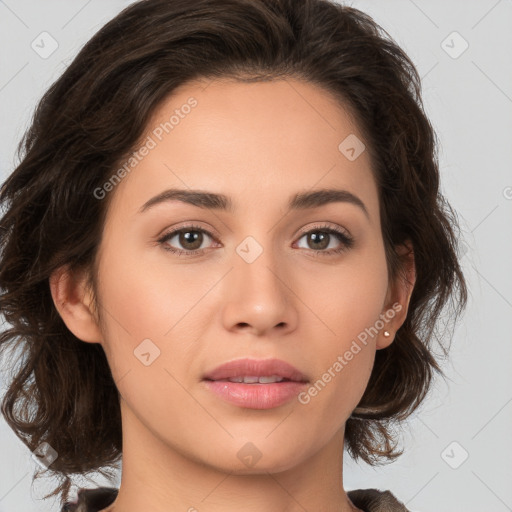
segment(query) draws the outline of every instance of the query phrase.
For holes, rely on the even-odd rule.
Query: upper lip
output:
[[[300,382],[309,382],[308,378],[296,368],[283,360],[275,359],[266,359],[262,360],[245,358],[231,361],[222,364],[203,376],[203,380],[218,380],[238,377],[255,376],[259,377],[272,376],[277,376],[288,380]]]

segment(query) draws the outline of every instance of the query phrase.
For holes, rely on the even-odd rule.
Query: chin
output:
[[[297,443],[293,443],[289,448],[282,445],[277,449],[274,444],[262,439],[259,443],[257,439],[255,442],[245,440],[241,442],[235,442],[235,446],[218,454],[212,454],[214,457],[211,463],[218,469],[238,475],[251,475],[271,473],[277,473],[286,471],[298,465],[308,457],[304,450],[304,446],[301,446],[301,451],[297,452]]]

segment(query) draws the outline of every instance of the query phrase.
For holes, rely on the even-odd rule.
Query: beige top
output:
[[[366,512],[409,512],[407,508],[399,501],[394,496],[390,491],[381,491],[374,489],[361,489],[346,492],[348,496],[355,506]],[[73,502],[66,502],[62,507],[61,512],[98,512],[113,503],[118,493],[118,489],[111,487],[101,487],[94,489],[80,488],[77,499]]]

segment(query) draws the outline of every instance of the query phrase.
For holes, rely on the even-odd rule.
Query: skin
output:
[[[413,261],[409,259],[409,281],[389,282],[380,224],[378,194],[367,150],[351,162],[337,148],[350,133],[364,139],[348,114],[330,94],[314,85],[296,80],[250,83],[220,80],[189,83],[174,92],[154,113],[145,137],[193,95],[199,103],[115,188],[98,255],[99,304],[102,321],[97,320],[91,295],[85,286],[85,275],[59,269],[50,280],[53,300],[68,328],[82,341],[102,344],[121,396],[123,439],[123,469],[119,495],[108,511],[170,510],[224,512],[239,510],[272,512],[314,510],[344,512],[356,510],[343,489],[344,425],[367,387],[376,351],[387,347],[404,321],[415,278]],[[398,302],[402,308],[307,405],[294,400],[273,409],[255,410],[234,406],[208,391],[201,380],[204,373],[224,362],[243,357],[284,359],[316,382],[349,349],[353,341]],[[177,201],[160,204],[139,215],[138,211],[145,202],[168,188],[197,189],[229,195],[234,203],[235,213],[204,209]],[[369,214],[349,202],[336,202],[307,210],[286,212],[290,195],[319,188],[338,188],[350,191],[363,201]],[[352,248],[331,256],[313,254],[317,247],[305,234],[319,224],[346,230],[355,240]],[[193,244],[176,236],[160,245],[156,240],[168,231],[192,224],[201,226],[216,238],[203,233],[200,255],[180,256],[165,250],[165,245],[184,250]],[[148,367],[134,356],[134,350],[148,337],[161,353]],[[256,260],[248,264],[235,250],[250,235],[264,250]],[[258,449],[262,457],[250,468],[236,454],[248,441]],[[344,244],[332,234],[326,252]]]

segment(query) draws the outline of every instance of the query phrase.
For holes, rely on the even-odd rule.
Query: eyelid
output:
[[[175,234],[181,231],[186,230],[196,230],[204,232],[213,238],[218,240],[221,236],[213,229],[207,228],[199,224],[195,223],[201,221],[184,221],[184,222],[172,227],[173,228],[167,228],[162,231],[161,234],[157,235],[156,238],[158,240],[171,234]]]
[[[301,236],[315,230],[322,230],[331,229],[344,235],[348,238],[353,238],[350,232],[345,228],[341,226],[336,225],[332,225],[332,226],[328,223],[317,222],[312,226],[307,227],[303,228],[299,231],[299,235]]]

